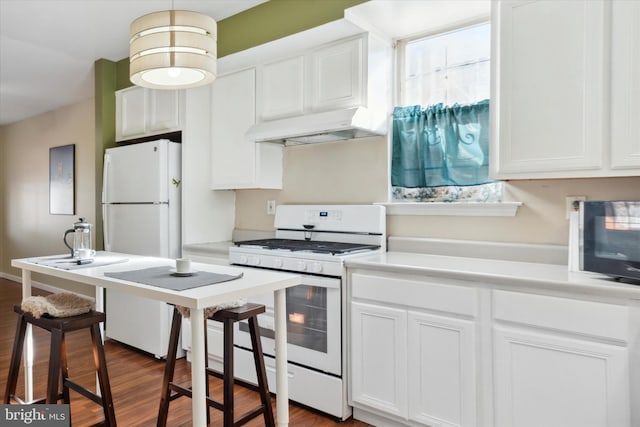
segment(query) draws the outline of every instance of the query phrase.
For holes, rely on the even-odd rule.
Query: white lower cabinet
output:
[[[627,305],[495,289],[493,293],[493,350],[495,427],[521,427],[551,425],[566,427],[619,427],[630,426],[630,377],[629,343],[631,319]]]
[[[477,417],[476,320],[477,295],[474,288],[451,286],[457,281],[417,281],[353,273],[350,277],[351,305],[350,325],[351,337],[350,356],[351,374],[351,396],[354,407],[370,412],[373,417],[362,420],[379,425],[475,426]]]
[[[624,347],[511,328],[496,327],[494,331],[495,399],[495,426],[513,427],[542,426],[584,427],[629,426],[628,350]]]
[[[219,371],[222,372],[223,368],[224,354],[224,335],[222,322],[207,320],[207,353],[210,367]],[[191,360],[191,325],[190,318],[184,318],[183,316],[181,333],[182,335],[182,347],[187,353],[188,360]]]
[[[352,302],[351,306],[352,326],[352,380],[353,400],[399,417],[406,418],[407,414],[407,314],[406,310],[394,309],[375,305]]]
[[[379,426],[596,427],[628,427],[640,424],[640,410],[631,404],[640,393],[636,385],[640,380],[640,304],[630,298],[612,298],[603,293],[586,295],[531,285],[508,288],[496,283],[447,279],[394,271],[347,268],[347,295],[350,301],[349,323],[350,401],[354,408],[354,418]]]
[[[408,316],[408,371],[409,419],[428,425],[465,426],[476,426],[476,388],[475,323],[469,320],[457,319],[445,316],[409,311]]]

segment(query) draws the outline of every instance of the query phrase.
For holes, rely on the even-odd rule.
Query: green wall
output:
[[[345,9],[367,1],[368,0],[272,0],[218,22],[218,58],[234,53],[315,27],[330,22],[343,18]]]

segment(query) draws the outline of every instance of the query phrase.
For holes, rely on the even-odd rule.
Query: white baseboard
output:
[[[47,284],[40,282],[32,280],[32,288],[37,288],[49,292],[53,293],[65,291],[63,289]],[[20,276],[12,275],[4,272],[0,272],[0,277],[22,284],[22,280]]]

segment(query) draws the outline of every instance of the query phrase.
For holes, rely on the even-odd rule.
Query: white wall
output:
[[[61,254],[67,251],[62,239],[65,230],[73,227],[73,223],[81,216],[95,225],[95,135],[94,98],[67,107],[58,109],[32,118],[4,126],[0,135],[0,174],[1,186],[0,228],[1,244],[0,273],[17,276],[21,273],[10,266],[10,259],[41,255]],[[69,144],[75,144],[75,191],[76,215],[50,215],[49,210],[49,148]],[[70,285],[64,287],[86,293],[84,286]],[[33,279],[39,280],[36,274]]]
[[[236,198],[236,227],[243,229],[272,230],[274,217],[266,214],[266,201],[273,198],[278,204],[321,203],[361,203],[384,202],[387,196],[387,168],[388,160],[386,138],[381,137],[318,145],[289,147],[285,148],[284,169],[284,187],[282,191],[266,190],[238,190]],[[640,177],[625,178],[510,181],[507,185],[508,198],[524,203],[516,217],[457,217],[435,216],[387,216],[388,235],[514,242],[542,243],[566,245],[568,237],[568,223],[565,217],[565,195],[583,195],[590,199],[640,199]]]

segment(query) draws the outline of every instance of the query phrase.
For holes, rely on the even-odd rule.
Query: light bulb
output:
[[[169,77],[174,78],[175,78],[179,77],[181,73],[181,69],[177,67],[170,67],[167,72],[168,72]]]

